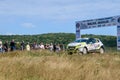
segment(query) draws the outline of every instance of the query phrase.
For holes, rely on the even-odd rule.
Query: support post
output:
[[[117,50],[120,50],[120,24],[118,24],[117,27]]]
[[[81,38],[80,29],[80,24],[78,23],[76,23],[76,39]]]

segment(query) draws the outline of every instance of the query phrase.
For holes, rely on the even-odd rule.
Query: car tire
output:
[[[89,53],[87,52],[87,48],[83,48],[83,52],[81,53],[85,54]]]
[[[70,52],[69,51],[68,55],[72,55],[74,53]]]
[[[105,52],[104,48],[101,47],[99,51],[101,55],[102,54]]]
[[[76,51],[77,54],[82,55],[82,54],[78,48]]]

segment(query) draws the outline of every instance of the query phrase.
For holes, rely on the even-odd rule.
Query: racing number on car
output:
[[[94,44],[89,44],[88,46],[89,50],[93,50],[98,49],[99,45],[98,43],[92,43]]]
[[[94,44],[88,44],[89,51],[90,50],[96,49],[95,48]]]
[[[98,43],[94,43],[95,50],[96,48],[97,50],[100,46],[100,44]]]

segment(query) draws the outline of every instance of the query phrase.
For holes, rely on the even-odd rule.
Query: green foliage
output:
[[[47,34],[30,35],[0,35],[0,39],[3,41],[3,44],[6,40],[10,42],[13,38],[16,42],[21,42],[23,40],[27,43],[28,42],[32,43],[35,42],[39,43],[43,42],[44,44],[47,43],[65,44],[66,45],[71,42],[75,40],[75,34],[73,33],[49,33]],[[101,35],[93,35],[91,34],[89,35],[85,34],[87,35],[82,35],[82,37],[89,37],[98,38],[103,42],[106,47],[116,47],[116,43],[117,45],[116,41],[116,37],[114,36],[107,36],[103,35],[105,36]]]

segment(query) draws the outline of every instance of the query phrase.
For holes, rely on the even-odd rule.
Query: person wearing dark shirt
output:
[[[56,44],[54,44],[53,47],[53,51],[56,52]]]
[[[17,48],[16,47],[15,44],[14,39],[10,42],[10,50],[13,51]]]
[[[8,45],[8,41],[6,41],[3,45],[4,51],[7,52],[8,52],[8,47],[9,49]]]
[[[23,40],[21,43],[21,50],[23,51],[25,48],[25,44]]]

